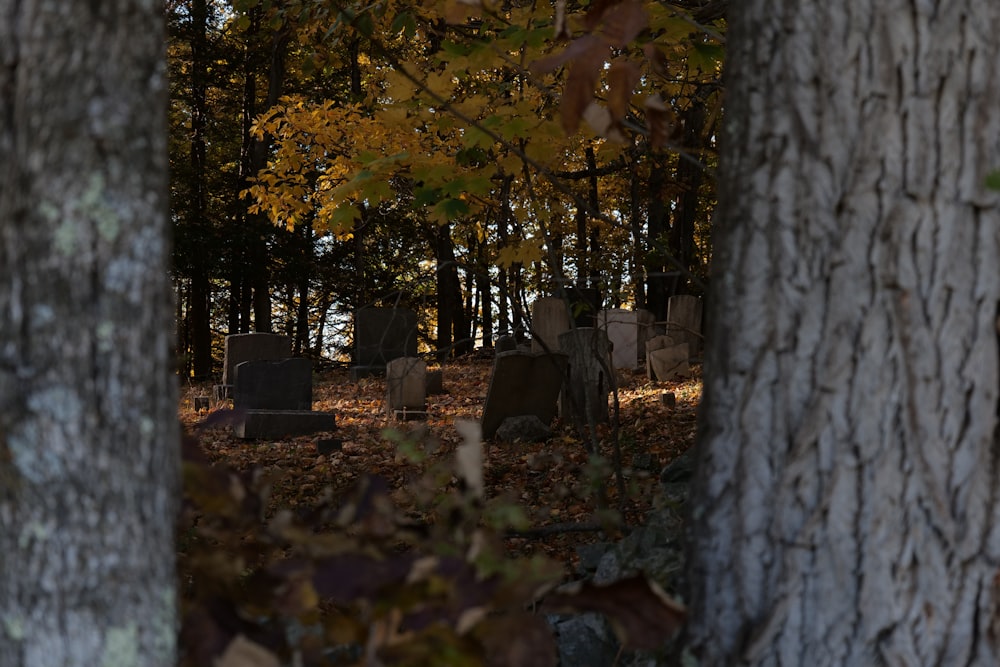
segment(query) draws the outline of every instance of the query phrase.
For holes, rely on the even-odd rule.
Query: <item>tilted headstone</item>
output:
[[[598,422],[607,422],[609,418],[608,409],[608,399],[611,379],[608,374],[612,372],[608,336],[602,329],[583,327],[560,334],[560,347],[569,357],[567,379],[560,401],[561,416],[565,419],[575,419],[584,423],[588,422],[588,409]]]
[[[426,362],[416,357],[402,357],[389,361],[386,368],[387,410],[393,416],[398,412],[422,412],[426,410]]]
[[[388,362],[401,357],[412,357],[417,355],[417,316],[413,310],[406,308],[388,308],[366,307],[356,310],[354,336],[355,349],[354,362],[359,371],[355,375],[365,374],[363,369],[383,370]]]
[[[222,381],[223,385],[233,385],[234,370],[238,364],[248,361],[271,360],[277,360],[291,357],[292,341],[290,337],[282,335],[269,333],[228,334],[225,339],[225,360]]]
[[[559,352],[559,335],[570,329],[571,324],[566,302],[556,297],[543,297],[538,299],[532,304],[531,313],[531,320],[532,338],[531,349],[532,353]]]
[[[702,300],[698,297],[690,295],[678,295],[670,297],[668,302],[667,321],[667,329],[666,334],[670,336],[678,343],[689,343],[689,353],[693,355],[701,348],[702,339],[701,335],[702,319]]]
[[[568,358],[564,353],[546,353],[536,354],[517,351],[497,353],[495,360],[481,422],[483,438],[492,438],[506,418],[534,414],[544,425],[549,425],[556,415],[558,397],[564,381]]]
[[[312,377],[311,362],[304,358],[289,358],[278,361],[245,361],[236,366],[233,396],[234,408],[246,410],[264,409],[269,410],[312,410]]]
[[[671,336],[663,335],[658,335],[651,338],[646,341],[646,364],[647,378],[650,380],[656,380],[657,378],[649,362],[649,353],[661,349],[672,346],[677,344]]]
[[[599,327],[606,332],[611,345],[613,368],[618,369],[623,368],[632,369],[637,368],[645,359],[645,344],[652,331],[654,316],[647,310],[632,311],[621,309],[607,309],[599,312],[598,317]]]
[[[647,352],[647,361],[649,378],[661,381],[667,381],[675,379],[679,376],[690,376],[689,361],[689,347],[687,343],[678,344],[651,350]]]

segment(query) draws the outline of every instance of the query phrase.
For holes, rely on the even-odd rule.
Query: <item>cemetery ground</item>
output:
[[[236,469],[255,488],[269,488],[256,512],[262,526],[287,510],[308,526],[312,509],[321,503],[338,503],[368,474],[386,480],[393,503],[408,519],[425,524],[439,521],[433,493],[426,494],[427,471],[439,471],[434,482],[442,492],[456,487],[455,450],[464,441],[455,426],[456,420],[479,420],[486,399],[493,359],[469,358],[442,364],[444,393],[428,395],[426,421],[396,421],[385,413],[385,377],[366,377],[354,383],[347,368],[314,373],[313,410],[336,412],[337,430],[276,441],[238,440],[224,421],[210,427],[198,426],[219,419],[221,404],[196,412],[194,397],[212,395],[211,385],[182,387],[179,415],[188,432],[196,431],[201,453],[214,467]],[[604,463],[591,462],[586,445],[570,425],[555,420],[553,438],[541,443],[484,442],[483,470],[486,506],[518,507],[525,520],[514,530],[506,530],[502,548],[511,558],[545,555],[561,567],[563,580],[579,579],[587,566],[588,545],[614,543],[645,522],[650,513],[666,501],[660,482],[660,472],[692,445],[695,436],[697,406],[701,395],[700,366],[693,366],[691,376],[674,382],[649,381],[644,371],[618,371],[618,426],[599,424],[597,434]],[[253,525],[223,521],[216,530],[243,531],[243,535],[217,536],[219,566],[237,556],[224,553],[228,549],[242,549],[255,540]],[[180,530],[180,569],[183,583],[190,555],[185,553],[185,522],[198,522],[190,514],[182,518]],[[625,495],[621,497],[613,465],[615,436],[620,446]],[[185,475],[187,496],[199,482]],[[243,490],[229,493],[242,503]],[[607,500],[599,502],[601,484]],[[668,392],[675,400],[663,399]]]

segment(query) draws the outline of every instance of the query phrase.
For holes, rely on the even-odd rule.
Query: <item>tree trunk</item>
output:
[[[690,637],[703,665],[999,665],[1000,591],[1000,504],[997,497],[998,307],[1000,284],[998,194],[985,189],[986,176],[1000,161],[1000,4],[966,0],[951,3],[790,1],[779,4],[754,0],[731,4],[724,132],[698,470],[691,500]]]
[[[172,348],[174,330],[168,280],[166,102],[162,5],[155,3],[115,0],[98,3],[46,3],[29,0],[0,0],[0,249],[0,664],[9,667],[106,665],[172,667],[176,664],[173,524],[178,493],[179,450]]]

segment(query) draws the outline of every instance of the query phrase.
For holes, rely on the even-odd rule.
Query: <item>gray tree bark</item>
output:
[[[173,524],[178,487],[179,447],[171,343],[173,328],[168,277],[166,107],[162,4],[145,0],[104,0],[100,2],[44,2],[40,0],[0,0],[0,663],[6,667],[129,665],[163,667],[176,665]]]
[[[998,495],[998,304],[1000,300],[1000,219],[997,194],[983,184],[1000,160],[1000,3],[986,2],[752,0],[731,4],[725,123],[698,471],[692,504],[690,567],[691,640],[704,665],[1000,665],[1000,523]]]

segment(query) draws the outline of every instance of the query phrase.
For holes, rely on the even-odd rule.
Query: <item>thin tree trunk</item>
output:
[[[966,0],[933,5],[892,0],[884,3],[752,0],[731,5],[728,47],[727,110],[721,170],[698,471],[692,501],[690,637],[703,665],[999,665],[1000,589],[1000,503],[998,499],[998,307],[1000,284],[998,195],[984,185],[1000,154],[1000,4]]]
[[[0,0],[0,265],[0,663],[6,667],[174,667],[176,610],[173,532],[179,485],[179,456],[169,259],[167,202],[166,89],[162,6],[156,3],[115,0],[95,4]]]

